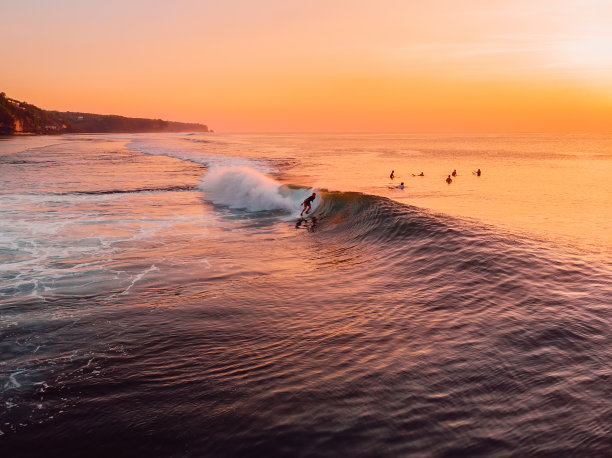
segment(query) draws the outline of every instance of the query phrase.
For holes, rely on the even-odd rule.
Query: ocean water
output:
[[[611,456],[612,442],[612,138],[590,136],[281,135],[145,134],[0,138],[0,453],[8,456]],[[318,194],[310,214],[301,220],[299,203],[313,191]],[[457,175],[449,186],[444,179],[456,168]]]

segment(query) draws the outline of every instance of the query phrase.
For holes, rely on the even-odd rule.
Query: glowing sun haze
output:
[[[611,132],[612,121],[612,0],[538,1],[510,0],[350,1],[343,0],[173,1],[0,0],[0,50],[3,62],[0,77],[0,89],[12,97],[50,109],[150,117],[206,123],[217,131],[486,132]]]

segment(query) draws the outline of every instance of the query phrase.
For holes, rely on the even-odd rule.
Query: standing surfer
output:
[[[300,215],[301,217],[303,214],[305,210],[307,214],[308,214],[311,209],[311,204],[314,200],[316,197],[316,193],[313,192],[312,195],[307,198],[303,201],[301,205],[304,206]]]
[[[393,180],[394,178],[394,171],[393,169],[390,175],[390,179]]]

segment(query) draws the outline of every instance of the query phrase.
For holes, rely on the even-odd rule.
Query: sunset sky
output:
[[[297,1],[289,0],[226,1],[0,0],[0,52],[2,57],[0,91],[43,108],[148,117],[205,123],[217,131],[475,132],[612,132],[612,0],[495,0],[462,0]]]

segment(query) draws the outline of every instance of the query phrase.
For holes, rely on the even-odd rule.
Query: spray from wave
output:
[[[266,175],[249,167],[239,166],[232,166],[228,167],[214,167],[208,171],[202,180],[200,187],[205,193],[205,199],[214,203],[236,209],[244,209],[251,211],[283,210],[288,212],[295,213],[300,203],[310,192],[310,188],[292,188],[282,185]]]

